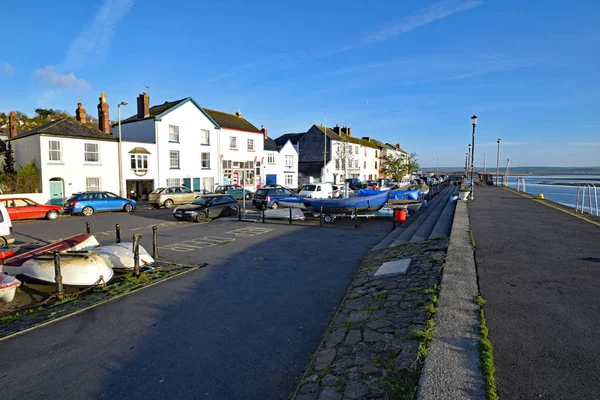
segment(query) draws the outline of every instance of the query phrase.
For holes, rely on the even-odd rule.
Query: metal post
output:
[[[141,275],[140,274],[140,270],[139,249],[139,241],[143,235],[139,234],[134,234],[133,237],[133,242],[134,264],[134,273],[136,277]]]
[[[158,256],[158,252],[157,233],[157,226],[153,226],[152,228],[153,236],[153,258],[159,257]]]
[[[123,180],[122,163],[122,150],[121,121],[120,110],[121,104],[118,104],[118,152],[119,186],[119,195],[120,197],[124,197],[122,181]]]
[[[60,254],[58,251],[54,251],[53,254],[54,265],[55,275],[56,289],[57,297],[62,297],[63,295],[63,287],[61,271],[60,260]]]
[[[262,222],[264,225],[265,221],[265,207],[263,204],[262,213]]]
[[[496,182],[496,186],[498,186],[499,178],[499,156],[500,144],[501,140],[499,137],[497,140],[498,149],[497,150],[497,165]]]
[[[116,243],[121,243],[121,239],[120,224],[116,223],[118,224],[115,224],[116,234]]]
[[[289,211],[289,223],[291,226],[292,222],[292,209],[290,206]]]
[[[487,172],[486,165],[486,153],[484,153],[484,174],[488,173]]]
[[[88,234],[92,233],[91,232],[90,222],[88,221],[86,221],[86,233]]]
[[[322,227],[323,221],[323,208],[321,205],[320,209],[319,218],[319,226]]]
[[[471,184],[471,188],[470,197],[472,201],[474,198],[474,182],[473,178],[474,166],[474,149],[475,131],[476,125],[477,124],[473,123],[472,140],[471,161],[471,166],[470,164],[471,169],[470,174]]]
[[[355,208],[354,211],[354,228],[358,228],[358,219],[357,208]]]

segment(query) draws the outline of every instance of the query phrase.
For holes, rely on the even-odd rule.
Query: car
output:
[[[15,198],[5,198],[0,201],[5,205],[11,220],[35,219],[38,218],[44,218],[49,220],[53,220],[57,219],[58,215],[63,212],[63,208],[61,206],[51,205],[42,205],[28,198],[13,197]]]
[[[236,199],[241,199],[246,198],[244,199],[249,200],[253,197],[253,192],[238,185],[219,185],[215,190],[215,194],[226,194],[230,195]]]
[[[11,219],[6,208],[2,202],[0,202],[0,245],[6,245],[14,243],[15,239],[14,237],[12,224]]]
[[[377,181],[373,180],[368,180],[364,183],[363,188],[370,189],[372,189],[374,185],[376,190],[379,186]]]
[[[261,210],[264,208],[270,208],[275,209],[279,208],[278,200],[287,197],[297,196],[292,190],[284,187],[276,188],[265,187],[257,190],[254,194],[253,198],[252,203],[257,209]]]
[[[354,197],[358,194],[351,189],[348,189],[348,194],[346,197],[345,193],[346,189],[345,186],[340,186],[339,189],[339,198]]]
[[[111,192],[103,191],[85,191],[87,192],[76,193],[71,196],[65,201],[64,208],[64,213],[75,214],[81,214],[86,216],[90,216],[96,212],[111,211],[121,211],[130,212],[136,208],[136,203],[134,200],[123,198]]]
[[[230,195],[216,194],[210,195],[203,195],[195,199],[189,204],[183,205],[178,207],[173,210],[173,215],[176,220],[185,220],[198,222],[202,222],[223,216],[230,216],[237,215],[239,211],[238,201]]]
[[[313,184],[307,184],[303,185],[299,193],[300,197],[312,198],[321,199],[328,198],[332,198],[332,193],[333,189],[331,183],[317,183]]]
[[[341,198],[342,196],[340,194],[340,186],[334,185],[332,185],[332,198]]]
[[[148,199],[149,204],[156,208],[163,206],[166,208],[172,208],[176,204],[186,204],[191,202],[200,195],[200,193],[196,193],[184,186],[174,186],[170,187],[158,188],[151,192]]]
[[[349,188],[353,190],[358,190],[362,188],[363,186],[361,182],[358,178],[349,178],[344,181],[349,185]]]

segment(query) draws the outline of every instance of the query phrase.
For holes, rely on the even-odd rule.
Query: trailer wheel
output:
[[[324,217],[324,222],[327,223],[332,223],[334,220],[334,216],[330,214],[325,214]]]

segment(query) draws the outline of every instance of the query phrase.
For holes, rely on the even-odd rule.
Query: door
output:
[[[106,208],[104,208],[108,211],[115,211],[122,210],[125,204],[125,201],[115,194],[110,192],[105,192],[104,196],[106,200]]]
[[[182,187],[181,190],[181,200],[182,204],[186,204],[192,202],[196,196],[191,190],[186,187]]]
[[[185,188],[189,188],[193,187],[191,185],[191,179],[189,178],[183,178],[183,186],[187,187]]]
[[[49,182],[50,192],[50,204],[62,206],[64,201],[63,182],[61,181],[51,181]]]
[[[223,213],[224,203],[228,200],[224,197],[216,197],[211,200],[211,202],[209,206],[209,215],[211,218],[215,218],[220,216]]]
[[[200,191],[200,178],[193,178],[193,182],[192,189],[194,191]]]
[[[273,185],[277,183],[277,175],[275,174],[267,174],[266,177],[266,185]]]

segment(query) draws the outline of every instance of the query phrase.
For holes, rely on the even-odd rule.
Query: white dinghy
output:
[[[21,282],[17,279],[9,275],[0,274],[0,303],[9,303],[14,299],[17,287],[21,286]]]
[[[103,257],[109,266],[114,270],[134,270],[134,263],[133,244],[130,242],[103,246],[94,249],[93,251]],[[140,244],[139,249],[139,258],[140,266],[142,266],[154,263],[154,259]]]

